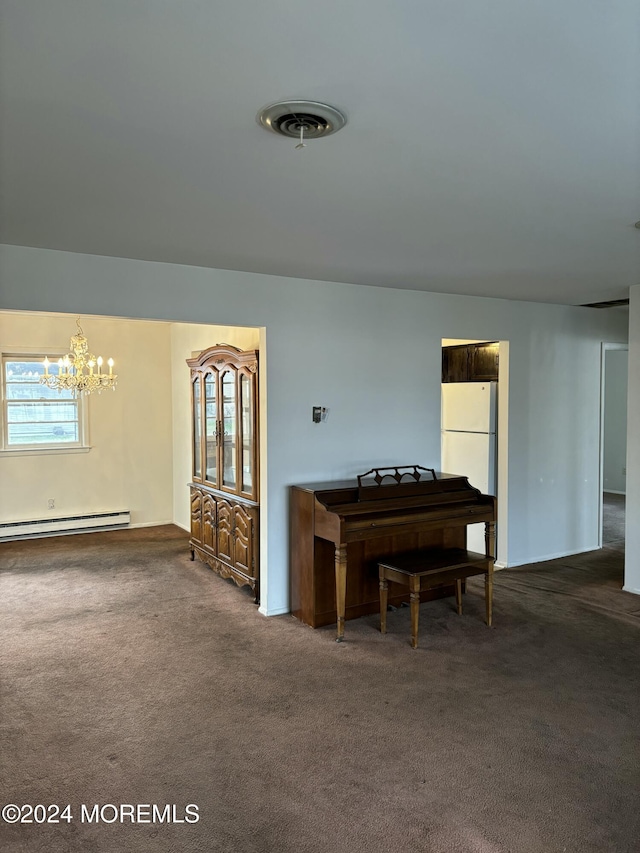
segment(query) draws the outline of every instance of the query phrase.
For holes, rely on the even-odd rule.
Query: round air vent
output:
[[[260,111],[257,116],[258,123],[266,129],[284,136],[292,138],[299,138],[302,130],[305,139],[310,140],[329,135],[341,129],[346,123],[346,117],[337,109],[329,105],[313,101],[282,101],[267,106]]]

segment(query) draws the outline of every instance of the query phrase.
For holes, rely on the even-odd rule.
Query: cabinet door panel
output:
[[[196,489],[191,489],[191,535],[193,540],[200,542],[202,539],[202,493]]]
[[[202,477],[201,426],[201,386],[200,377],[196,376],[192,383],[193,423],[192,427],[193,431],[193,478],[201,481]]]
[[[471,350],[470,363],[471,376],[470,377],[472,381],[496,381],[498,378],[498,367],[499,347],[497,343],[482,344],[474,345]]]
[[[235,551],[234,556],[235,560],[234,565],[241,571],[249,575],[253,576],[254,572],[253,561],[253,519],[250,513],[241,505],[237,505],[234,510],[235,532]]]
[[[205,546],[209,548],[215,553],[216,549],[216,502],[214,497],[208,494],[204,494],[202,502],[202,541]]]
[[[217,499],[217,556],[222,560],[232,565],[234,556],[233,507],[228,501]]]
[[[254,430],[255,414],[254,415],[255,405],[253,390],[253,380],[247,373],[240,373],[240,421],[241,433],[240,437],[241,469],[241,479],[240,486],[242,493],[250,496],[254,494],[255,440]]]
[[[237,374],[235,370],[228,370],[221,374],[222,406],[222,452],[223,458],[222,485],[230,489],[237,489],[237,469],[236,446],[238,425],[236,408],[237,402]]]
[[[217,484],[218,471],[217,458],[218,451],[217,440],[217,412],[216,375],[212,373],[206,373],[204,379],[205,411],[205,466],[205,479],[213,485]]]
[[[469,380],[469,350],[467,346],[453,346],[443,348],[442,353],[443,362],[442,367],[442,382],[463,382]]]

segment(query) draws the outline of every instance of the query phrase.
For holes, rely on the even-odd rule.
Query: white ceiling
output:
[[[574,304],[623,298],[640,279],[640,232],[632,226],[640,217],[640,3],[631,0],[216,0],[2,0],[0,176],[2,180],[1,234],[5,243],[353,283]],[[296,152],[295,143],[259,128],[255,116],[262,106],[283,98],[327,101],[347,113],[348,125],[340,132]]]

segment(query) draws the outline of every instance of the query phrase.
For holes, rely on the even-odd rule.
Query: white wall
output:
[[[90,452],[85,453],[38,455],[0,453],[0,518],[6,521],[125,509],[131,510],[132,524],[167,523],[172,521],[172,427],[169,385],[171,373],[170,344],[170,326],[166,323],[140,323],[128,320],[91,317],[84,313],[80,323],[94,353],[116,358],[117,390],[91,395],[85,400],[88,407]],[[69,339],[76,331],[76,315],[56,316],[0,311],[0,350],[11,353],[48,348],[69,351]],[[47,510],[48,498],[55,499],[55,510]],[[144,379],[138,373],[145,368]]]
[[[628,370],[627,467],[625,546],[625,589],[640,595],[640,525],[638,521],[640,517],[640,284],[630,288],[629,335]]]
[[[172,391],[173,411],[173,463],[174,467],[173,490],[173,514],[174,522],[185,529],[190,530],[190,508],[189,493],[187,485],[192,480],[192,444],[190,382],[190,375],[186,360],[196,353],[219,343],[227,343],[244,350],[259,348],[259,329],[190,324],[171,324]]]
[[[627,423],[628,356],[626,350],[605,350],[605,374],[603,472],[603,487],[605,491],[624,493],[626,489],[626,459],[627,439],[626,435]]]
[[[442,337],[509,341],[509,387],[510,409],[508,494],[509,540],[508,563],[512,565],[593,548],[598,546],[600,386],[600,342],[627,341],[625,313],[330,283],[9,246],[2,247],[0,269],[5,307],[29,310],[80,310],[86,313],[135,316],[178,321],[266,327],[267,353],[266,371],[268,444],[268,498],[266,519],[269,547],[263,561],[262,609],[269,614],[288,611],[288,485],[354,475],[372,466],[415,463],[440,468],[440,409],[441,343]],[[330,406],[330,416],[326,423],[312,424],[312,405]]]

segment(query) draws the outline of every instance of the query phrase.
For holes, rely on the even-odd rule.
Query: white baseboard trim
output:
[[[175,523],[170,520],[165,521],[147,522],[141,522],[127,525],[129,529],[158,526],[171,525]]]
[[[538,557],[522,561],[509,561],[507,566],[503,568],[511,568],[526,565],[550,561],[565,557],[574,556],[595,551],[602,550],[598,545],[578,550],[571,550]]]
[[[0,541],[10,541],[113,530],[130,528],[130,510],[110,510],[90,513],[61,516],[49,516],[37,519],[8,521],[0,524]]]
[[[640,595],[640,589],[632,588],[625,585],[622,589],[627,592],[638,595]]]
[[[271,617],[276,616],[289,614],[291,612],[289,607],[283,608],[278,608],[270,610],[264,610],[261,605],[258,609],[258,612],[267,617]]]
[[[610,489],[604,489],[603,492],[608,494],[625,495],[626,495],[626,491],[621,491]]]

